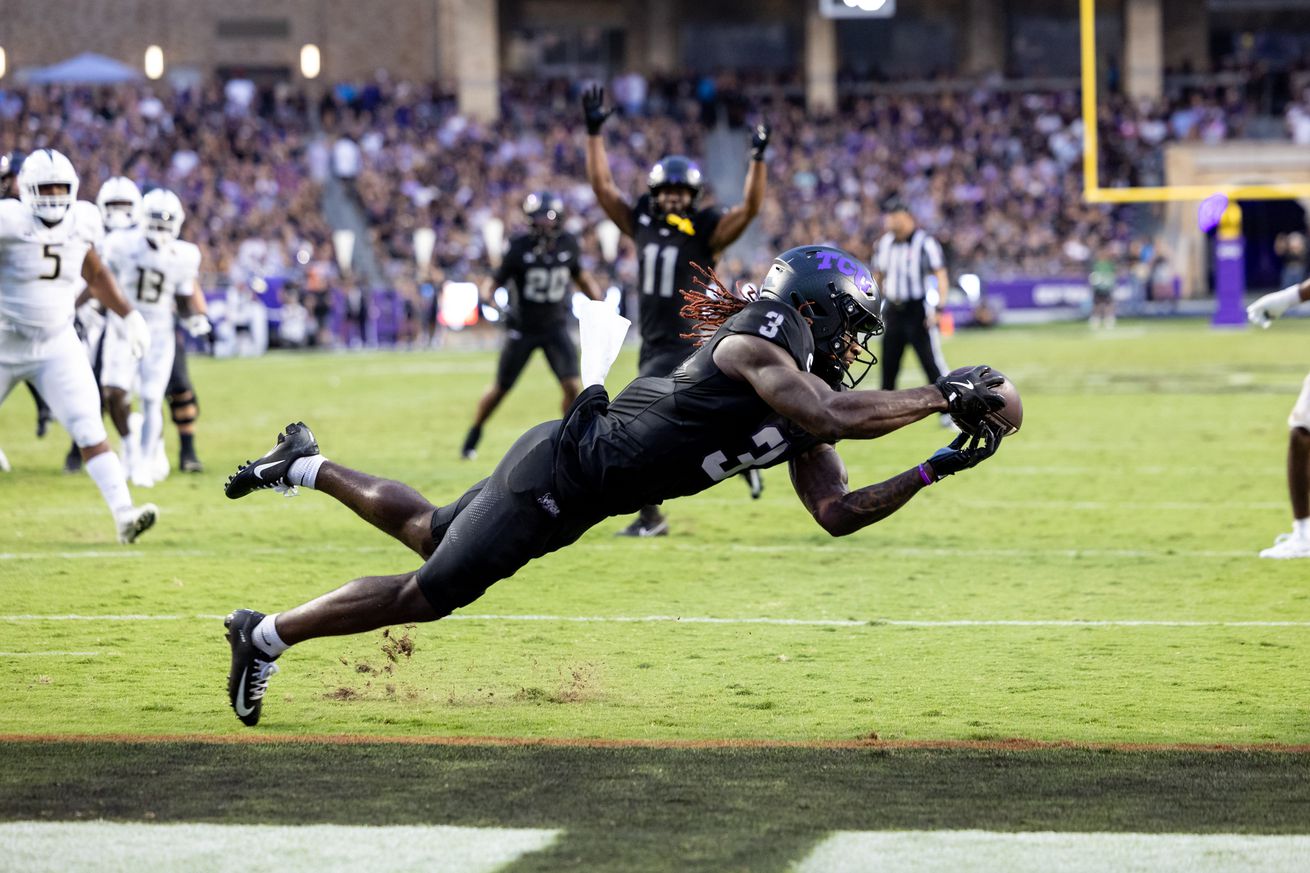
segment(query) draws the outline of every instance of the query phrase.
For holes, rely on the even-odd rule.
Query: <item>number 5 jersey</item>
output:
[[[46,340],[73,324],[75,299],[86,285],[81,275],[83,262],[89,250],[100,247],[104,236],[99,213],[94,204],[87,201],[75,201],[60,222],[48,227],[34,215],[29,207],[17,200],[0,200],[0,323],[34,341]]]

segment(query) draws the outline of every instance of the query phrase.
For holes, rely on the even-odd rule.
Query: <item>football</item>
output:
[[[1008,436],[1015,433],[1020,429],[1023,419],[1023,408],[1019,392],[1013,383],[999,371],[993,371],[1005,378],[1004,382],[993,390],[1005,397],[1005,405],[999,409],[988,413],[981,418],[968,418],[952,416],[952,419],[962,432],[972,435],[979,434],[984,419],[1003,428],[1003,435]],[[970,371],[970,366],[952,370],[949,376],[962,375]]]

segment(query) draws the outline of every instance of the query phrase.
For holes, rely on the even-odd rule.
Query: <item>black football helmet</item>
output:
[[[25,156],[22,151],[14,150],[0,156],[0,199],[13,199],[19,197],[15,182]]]
[[[648,177],[648,188],[653,198],[662,188],[675,187],[683,187],[689,189],[692,195],[691,202],[693,208],[703,189],[703,175],[698,165],[686,156],[678,155],[671,155],[663,158],[651,168]]]
[[[815,342],[815,358],[811,371],[835,388],[858,386],[876,360],[870,348],[871,338],[881,334],[884,328],[881,316],[882,300],[877,285],[865,264],[857,257],[839,248],[823,245],[794,247],[776,257],[761,286],[760,297],[782,301],[796,308],[809,323]],[[859,347],[858,355],[848,363],[847,355],[853,344]]]
[[[561,229],[564,215],[564,204],[560,195],[547,191],[532,192],[526,197],[523,206],[524,213],[529,219],[535,231],[542,234],[554,235]]]

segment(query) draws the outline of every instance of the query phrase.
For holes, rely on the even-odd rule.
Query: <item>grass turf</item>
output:
[[[1266,753],[1137,753],[1066,750],[1034,752],[747,749],[692,750],[335,745],[257,746],[177,743],[20,743],[0,745],[0,819],[167,821],[276,824],[438,824],[566,829],[558,844],[514,863],[513,872],[562,869],[783,871],[832,830],[951,829],[1235,833],[1304,833],[1310,824],[1310,757]]]
[[[1135,324],[1093,335],[1079,324],[959,335],[945,349],[952,364],[984,360],[1006,371],[1024,391],[1026,426],[988,464],[929,489],[895,517],[842,541],[826,538],[801,509],[780,469],[767,473],[764,499],[751,503],[738,480],[670,506],[674,536],[657,542],[616,541],[617,519],[494,588],[465,612],[494,618],[442,622],[410,630],[414,653],[392,662],[381,634],[314,642],[290,653],[272,684],[260,730],[279,733],[452,734],[540,737],[853,739],[1030,738],[1104,743],[1310,743],[1310,721],[1300,703],[1310,631],[1310,582],[1301,563],[1258,561],[1254,554],[1289,525],[1283,470],[1287,414],[1305,371],[1306,323],[1289,321],[1268,332],[1217,332],[1198,322]],[[223,693],[227,651],[217,617],[237,606],[280,610],[356,576],[412,570],[417,559],[320,494],[287,501],[265,492],[232,504],[220,494],[233,465],[264,450],[287,420],[306,419],[333,460],[412,483],[435,501],[449,500],[487,472],[518,432],[557,413],[558,394],[543,366],[535,364],[488,427],[478,462],[456,461],[465,425],[494,365],[491,354],[421,352],[192,362],[204,409],[199,446],[210,472],[171,478],[146,495],[163,510],[159,527],[130,550],[113,545],[110,521],[89,480],[59,474],[60,439],[32,439],[30,405],[20,390],[0,410],[0,442],[17,469],[0,480],[9,515],[0,539],[7,616],[176,616],[160,621],[0,620],[0,733],[240,733]],[[947,439],[931,419],[879,441],[841,445],[854,484],[880,480],[920,461]],[[496,621],[495,616],[526,614],[601,618],[661,616],[858,621],[856,626],[533,621]],[[898,625],[881,621],[1199,621],[1200,626]]]

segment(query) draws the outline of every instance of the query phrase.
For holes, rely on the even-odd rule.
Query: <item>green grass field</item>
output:
[[[512,869],[563,867],[573,851],[583,869],[786,869],[827,829],[901,827],[1310,833],[1305,754],[1276,749],[1310,744],[1304,681],[1310,664],[1310,575],[1304,562],[1259,561],[1255,554],[1290,526],[1284,474],[1285,419],[1306,372],[1310,323],[1292,320],[1265,331],[1221,332],[1182,320],[1090,333],[1083,324],[956,335],[945,348],[952,365],[985,361],[1007,372],[1024,393],[1026,425],[990,462],[923,492],[895,517],[846,539],[829,539],[800,507],[781,468],[767,473],[764,498],[752,503],[739,479],[668,506],[674,536],[640,543],[614,537],[624,520],[605,522],[573,547],[530,566],[449,621],[297,647],[281,660],[258,729],[242,728],[227,707],[221,616],[236,606],[279,611],[358,576],[412,570],[418,559],[321,494],[225,500],[221,486],[234,465],[265,450],[286,421],[308,421],[330,459],[410,483],[440,504],[483,476],[525,427],[558,414],[558,390],[538,360],[488,427],[477,462],[455,459],[473,404],[493,372],[491,353],[376,353],[192,362],[204,409],[198,446],[209,472],[170,478],[145,495],[161,507],[160,525],[134,547],[117,547],[108,515],[89,479],[61,474],[62,437],[32,438],[32,406],[21,388],[0,408],[0,443],[16,469],[0,479],[6,521],[0,532],[0,734],[5,734],[0,820],[142,817],[114,788],[141,757],[198,762],[251,758],[288,772],[344,754],[334,745],[213,746],[171,742],[172,738],[493,737],[514,740],[636,741],[635,749],[530,746],[534,767],[591,768],[565,781],[581,796],[610,768],[639,796],[642,767],[704,775],[682,805],[641,813],[626,828],[644,833],[629,852],[603,854],[604,834],[572,812],[554,817],[582,835]],[[418,796],[432,779],[431,811],[387,814],[379,799],[359,818],[321,792],[305,801],[303,821],[549,824],[549,795],[514,747],[363,745],[350,760],[392,786],[410,766]],[[851,771],[883,785],[887,768],[912,774],[861,816],[837,815],[837,801],[777,814],[776,797],[822,794],[832,766],[806,768],[811,755],[846,755]],[[947,439],[932,419],[881,440],[840,446],[855,485],[883,479],[921,461]],[[168,779],[159,819],[226,821],[178,777]],[[990,796],[977,781],[998,766],[1033,774]],[[1013,738],[1109,749],[1058,752],[985,746]],[[480,806],[447,809],[460,773],[477,780]],[[1161,818],[1136,814],[1177,790],[1198,800]],[[904,750],[915,741],[984,741],[981,750]],[[1158,750],[1192,745],[1261,746],[1254,754]],[[86,784],[79,806],[32,786]],[[779,744],[730,753],[697,747],[737,740]],[[501,796],[525,779],[528,814]],[[687,851],[664,857],[670,833],[686,831]],[[773,788],[754,795],[740,768],[768,782]],[[78,739],[74,745],[16,740],[17,735]],[[408,635],[413,653],[388,656],[398,635]],[[635,366],[630,353],[617,364],[610,388]],[[234,820],[261,821],[258,805],[244,804]],[[1101,766],[1108,789],[1083,790]],[[137,743],[81,745],[102,734]],[[718,814],[687,825],[705,803]]]

